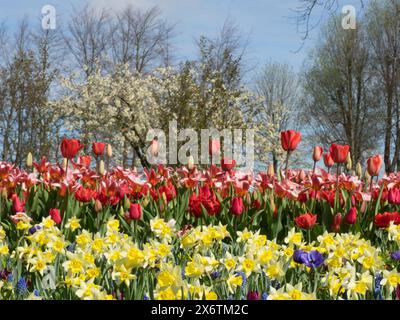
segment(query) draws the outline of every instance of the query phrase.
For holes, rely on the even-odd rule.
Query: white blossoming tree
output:
[[[142,166],[147,166],[146,151],[149,142],[145,140],[148,131],[155,128],[161,129],[168,135],[168,122],[174,120],[178,123],[178,129],[187,128],[198,130],[207,128],[226,129],[237,129],[251,126],[250,122],[245,122],[245,111],[252,109],[254,102],[250,93],[243,88],[234,89],[225,87],[218,73],[211,73],[204,79],[193,64],[189,63],[178,71],[171,68],[160,68],[147,75],[142,75],[136,72],[132,72],[127,66],[120,66],[114,74],[104,74],[102,70],[98,69],[84,81],[71,77],[62,80],[62,84],[65,89],[65,94],[61,99],[51,102],[54,106],[63,107],[66,126],[73,135],[79,136],[85,145],[95,140],[103,140],[113,145],[118,163],[123,157],[128,148],[139,159]]]

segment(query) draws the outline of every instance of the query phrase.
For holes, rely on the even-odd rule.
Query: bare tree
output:
[[[384,160],[386,172],[391,172],[400,167],[400,115],[398,94],[399,96],[400,58],[400,0],[386,0],[384,1],[372,1],[367,11],[368,34],[369,42],[373,61],[372,66],[377,75],[377,79],[378,85],[384,97],[385,113],[383,120],[385,129],[384,140]]]
[[[54,47],[52,39],[55,34],[48,30],[35,32],[27,19],[22,19],[14,36],[3,34],[7,40],[6,55],[2,55],[2,61],[0,69],[0,105],[2,109],[0,116],[0,127],[1,153],[4,160],[12,161],[21,166],[28,151],[42,155],[50,156],[54,138],[54,125],[57,117],[55,111],[47,109],[47,101],[50,94],[50,88],[55,79],[56,71],[53,67],[54,61],[51,57],[51,53]]]
[[[289,129],[289,124],[293,130],[295,124],[293,120],[300,114],[296,111],[299,104],[299,83],[298,78],[294,71],[286,64],[268,62],[257,75],[255,81],[257,94],[263,98],[263,102],[255,117],[257,123],[262,124],[262,131],[259,133],[264,139],[257,149],[261,154],[259,155],[262,160],[268,153],[275,170],[277,170],[278,162],[282,155],[280,143],[280,132]]]
[[[153,7],[147,10],[136,9],[131,6],[128,6],[116,14],[116,21],[112,27],[112,55],[114,64],[128,64],[135,70],[141,73],[156,65],[166,64],[170,64],[172,60],[172,56],[170,51],[171,41],[174,36],[174,26],[161,18],[161,12],[158,7]]]
[[[320,141],[328,145],[334,142],[350,144],[353,164],[362,159],[377,147],[376,138],[379,134],[379,124],[377,120],[379,113],[379,105],[371,74],[369,51],[366,41],[365,28],[359,27],[355,30],[344,30],[340,25],[339,19],[333,18],[322,30],[319,44],[310,57],[310,62],[304,76],[304,83],[307,105],[304,114],[310,129]]]
[[[65,42],[77,65],[84,73],[87,77],[92,74],[96,67],[97,63],[104,63],[104,59],[110,46],[111,33],[109,28],[110,16],[105,8],[97,10],[86,5],[83,9],[79,10],[74,9],[67,27],[67,31],[64,35]]]
[[[163,65],[166,66],[171,65],[173,58],[170,50],[174,33],[174,26],[162,19],[160,10],[156,7],[145,10],[128,5],[123,9],[116,13],[115,21],[111,22],[111,55],[114,67],[123,64],[128,64],[132,70],[142,73],[147,72],[157,66]],[[135,161],[136,151],[130,152],[130,144],[125,140],[123,155],[123,166],[127,165],[129,154],[132,154],[132,167]]]
[[[237,87],[243,78],[246,71],[245,67],[245,56],[247,45],[247,39],[244,38],[237,24],[229,18],[225,20],[225,21],[218,35],[213,38],[201,36],[197,43],[199,54],[198,61],[201,66],[204,66],[202,73],[204,78],[213,73],[219,73],[224,84],[226,86],[233,88]]]
[[[298,0],[298,6],[293,10],[295,13],[295,18],[298,30],[302,33],[302,43],[309,37],[310,31],[316,28],[320,25],[323,14],[327,12],[332,15],[336,14],[339,7],[339,0]],[[314,23],[312,17],[313,12],[317,11],[318,9],[322,9],[322,12],[319,18]],[[359,0],[362,7],[364,7],[364,0]]]

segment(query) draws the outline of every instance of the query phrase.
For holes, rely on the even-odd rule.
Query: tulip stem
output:
[[[67,179],[68,171],[69,160],[67,157],[66,164],[66,172],[65,175]]]
[[[340,165],[338,162],[337,166],[336,177],[336,186],[338,189],[339,179]]]
[[[336,186],[335,195],[334,210],[335,214],[337,214],[339,209],[340,203],[340,198],[339,183],[339,179],[340,165],[338,162],[337,166],[336,175]]]
[[[314,175],[316,166],[316,161],[314,161],[313,167],[313,171],[312,171]]]
[[[288,165],[290,153],[290,151],[287,151],[286,159],[285,164],[286,162],[285,169],[285,178],[287,178],[288,169]]]

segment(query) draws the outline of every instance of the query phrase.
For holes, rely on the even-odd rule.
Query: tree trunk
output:
[[[390,147],[391,149],[391,145],[392,123],[392,94],[388,92],[387,101],[386,119],[385,130],[384,156],[385,172],[389,174],[392,170],[391,165],[391,161],[390,157],[391,153]]]

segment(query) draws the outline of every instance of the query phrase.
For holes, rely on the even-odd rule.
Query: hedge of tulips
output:
[[[400,215],[397,211],[400,204],[400,173],[394,173],[377,179],[382,162],[379,156],[368,159],[366,176],[345,174],[344,167],[348,158],[349,146],[332,145],[325,155],[321,147],[315,147],[313,157],[315,163],[323,159],[327,167],[337,167],[332,173],[316,166],[310,171],[290,170],[290,155],[300,141],[300,133],[289,131],[282,133],[282,148],[287,151],[285,167],[275,175],[272,169],[258,174],[235,171],[233,161],[222,161],[221,166],[212,165],[205,169],[196,168],[191,162],[187,167],[173,169],[160,165],[140,173],[118,167],[106,169],[103,160],[106,144],[93,143],[93,151],[97,163],[96,170],[90,168],[91,156],[82,156],[75,160],[82,147],[78,140],[64,138],[60,149],[65,159],[63,165],[48,163],[45,158],[31,167],[31,157],[28,157],[28,170],[22,170],[4,162],[0,163],[0,299],[397,299],[400,295]],[[218,149],[212,144],[211,153]]]

